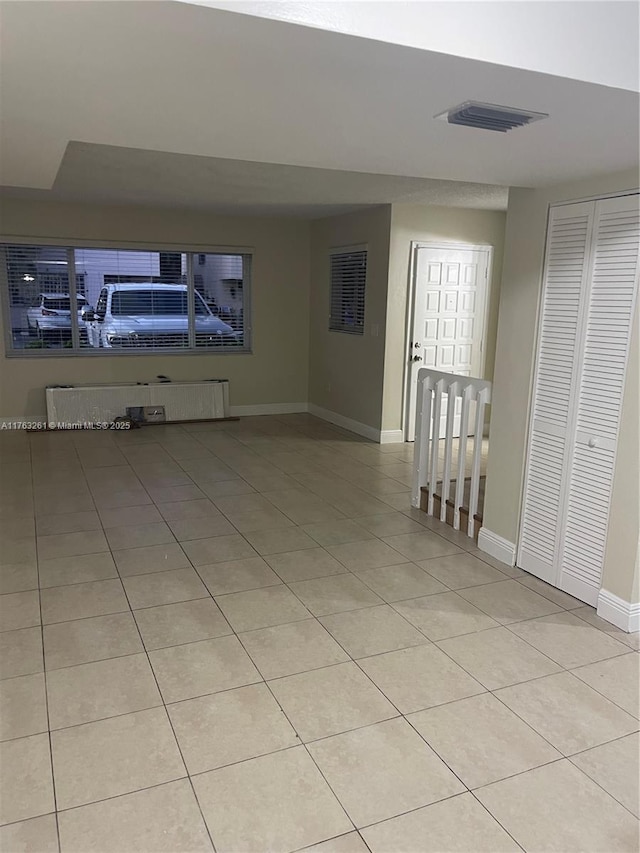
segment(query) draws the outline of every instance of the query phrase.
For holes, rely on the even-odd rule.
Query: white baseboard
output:
[[[628,633],[640,631],[640,602],[634,603],[625,600],[604,589],[601,589],[598,596],[597,609],[598,616],[613,624],[617,627]]]
[[[381,431],[375,428],[339,414],[310,403],[308,406],[308,412],[313,415],[336,425],[379,443],[381,439]]]
[[[482,551],[490,555],[504,563],[512,567],[515,565],[516,549],[515,543],[509,541],[484,527],[479,530],[478,541],[478,548]]]
[[[396,443],[404,443],[404,434],[402,430],[382,430],[380,433],[380,438],[379,440],[381,444]]]
[[[230,406],[230,416],[235,417],[262,415],[271,415],[284,414],[305,413],[309,411],[307,403],[269,403],[265,404],[244,405],[236,406]]]

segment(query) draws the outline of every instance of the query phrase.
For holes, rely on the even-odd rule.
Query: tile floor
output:
[[[160,853],[259,853],[308,849],[328,853],[391,853],[541,851],[609,853],[638,850],[638,635],[626,635],[598,618],[592,608],[478,552],[472,541],[409,507],[412,447],[375,445],[304,414],[207,425],[161,426],[125,433],[0,434],[0,623],[0,848],[7,853]]]

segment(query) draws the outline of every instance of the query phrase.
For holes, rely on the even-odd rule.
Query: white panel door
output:
[[[584,338],[581,377],[578,385],[573,450],[566,495],[566,515],[560,547],[560,588],[595,606],[601,588],[617,442],[634,305],[637,292],[640,238],[640,215],[637,195],[597,202],[595,208],[593,266]]]
[[[564,471],[569,459],[573,393],[572,388],[578,365],[578,355],[584,309],[583,295],[588,285],[589,275],[589,251],[594,212],[593,202],[552,208],[549,220],[539,335],[521,529],[517,565],[551,584],[557,585],[557,553],[563,503]]]
[[[414,298],[408,356],[409,366],[407,372],[407,440],[414,440],[417,372],[423,366],[444,372],[481,377],[489,251],[480,249],[463,249],[420,246],[415,249],[415,271]],[[441,415],[441,438],[446,434],[446,397]],[[460,419],[457,412],[454,435],[459,435]]]

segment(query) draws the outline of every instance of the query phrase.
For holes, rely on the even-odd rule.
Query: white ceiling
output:
[[[640,52],[638,48],[640,21],[640,4],[627,0],[488,0],[409,0],[348,1],[324,0],[313,2],[295,0],[182,0],[187,2],[248,14],[459,56],[636,91],[640,90]]]
[[[435,203],[501,207],[495,186],[535,186],[635,167],[638,159],[638,97],[628,91],[298,25],[177,2],[36,2],[2,2],[0,183],[69,197],[185,203],[213,209],[287,207],[302,214],[400,199],[408,193]],[[451,126],[433,119],[434,114],[469,98],[550,113],[549,119],[506,135]],[[452,181],[488,186],[453,187]]]

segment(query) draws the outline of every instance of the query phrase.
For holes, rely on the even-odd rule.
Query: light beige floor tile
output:
[[[362,571],[379,567],[401,564],[406,562],[405,558],[395,550],[384,542],[377,539],[369,539],[369,540],[345,543],[340,545],[329,546],[328,551],[345,566],[352,571]]]
[[[174,536],[166,523],[161,521],[156,523],[139,525],[130,525],[105,529],[105,534],[112,550],[119,550],[163,544],[174,543]]]
[[[409,713],[483,692],[484,688],[434,645],[427,644],[365,658],[359,660],[359,665],[403,714]]]
[[[113,556],[121,577],[153,573],[191,567],[191,563],[180,546],[176,542],[172,543],[115,551]]]
[[[0,849],[9,853],[58,853],[58,834],[55,814],[51,814],[11,824],[0,828]]]
[[[31,563],[36,559],[36,542],[35,537],[21,538],[15,539],[5,536],[0,543],[0,564]]]
[[[109,551],[109,546],[102,530],[93,530],[72,533],[56,534],[37,537],[39,559],[51,559],[57,557],[67,557]]]
[[[96,486],[92,486],[92,493],[95,504],[98,510],[113,508],[149,505],[153,502],[146,490],[141,487],[120,487],[112,488]]]
[[[445,557],[435,558],[418,562],[419,566],[448,587],[453,590],[505,580],[505,575],[470,554],[461,553]]]
[[[640,717],[640,657],[632,652],[627,654],[581,667],[573,670],[573,674],[636,718]]]
[[[304,525],[303,529],[317,543],[324,547],[366,540],[374,538],[373,534],[364,528],[361,524],[349,519],[338,519]]]
[[[404,534],[424,532],[421,525],[401,513],[389,513],[389,514],[361,517],[356,519],[357,523],[374,535],[378,537],[385,537]],[[403,486],[400,490],[404,490]]]
[[[304,603],[314,615],[319,616],[366,607],[382,603],[382,599],[378,596],[357,578],[350,574],[342,574],[333,576],[292,583],[290,586],[293,591]]]
[[[37,519],[37,531],[39,536],[78,532],[82,531],[101,530],[102,526],[96,510],[86,510],[82,512],[48,515],[40,515]]]
[[[461,553],[461,549],[436,534],[429,532],[419,532],[385,537],[384,541],[401,554],[408,560],[415,562],[427,559]]]
[[[285,585],[281,585],[217,596],[216,601],[234,630],[238,633],[302,620],[309,618],[310,614],[307,609]]]
[[[389,818],[463,791],[464,787],[404,719],[395,719],[312,743],[308,748],[332,789],[358,828]]]
[[[146,654],[136,654],[49,671],[47,678],[47,691],[50,726],[52,730],[142,710],[161,705],[162,701]]]
[[[158,649],[227,635],[233,632],[214,601],[209,598],[204,598],[139,610],[135,611],[135,618],[147,650]]]
[[[209,593],[193,568],[186,568],[171,571],[157,572],[140,575],[125,577],[123,581],[127,595],[133,609],[137,609],[208,597]]]
[[[207,496],[213,500],[219,497],[256,493],[252,486],[242,479],[232,479],[213,483],[209,482],[201,485],[201,489]]]
[[[389,566],[356,573],[359,578],[385,601],[390,602],[447,591],[446,587],[417,566],[411,563],[405,563],[395,566]]]
[[[565,668],[577,667],[628,652],[628,647],[590,626],[570,613],[563,612],[509,626],[512,631]]]
[[[4,769],[0,776],[0,824],[12,823],[52,812],[55,808],[49,742],[49,736],[45,734],[37,734],[32,736],[0,743],[0,766]]]
[[[296,551],[317,547],[317,543],[300,528],[289,528],[246,532],[245,537],[259,554],[263,555],[280,554],[285,552]]]
[[[493,690],[561,671],[560,667],[555,663],[505,628],[501,627],[440,641],[436,644],[471,675],[484,685],[487,689]]]
[[[499,690],[495,695],[505,704],[564,754],[569,755],[631,733],[637,730],[639,722],[571,674],[565,672]]]
[[[287,583],[346,573],[345,567],[323,548],[314,547],[309,549],[271,555],[264,558],[283,581]]]
[[[110,579],[41,590],[41,598],[42,620],[45,625],[60,622],[89,617],[129,611],[129,605],[120,580],[116,579]]]
[[[369,849],[364,842],[358,832],[352,832],[344,835],[341,835],[327,841],[305,848],[305,853],[369,853]]]
[[[291,528],[295,524],[292,520],[273,506],[269,506],[268,508],[256,510],[250,510],[245,512],[235,513],[229,516],[235,528],[241,532],[246,533],[255,531],[274,530]]]
[[[528,588],[534,591],[566,610],[571,610],[584,606],[582,602],[564,592],[532,575],[527,575],[526,577],[520,578],[520,582]]]
[[[140,853],[210,853],[213,849],[203,820],[190,784],[185,779],[62,812],[59,816],[61,844],[64,853],[123,853],[133,851]]]
[[[165,703],[175,702],[221,691],[261,681],[261,677],[247,654],[235,636],[226,636],[212,639],[160,649],[149,652],[149,657]]]
[[[41,588],[53,587],[117,578],[118,574],[113,558],[110,553],[105,552],[96,554],[56,558],[48,560],[39,559],[39,579]]]
[[[0,595],[0,631],[8,631],[40,625],[40,609],[39,594],[36,590]]]
[[[637,651],[640,650],[640,632],[635,632],[627,633],[618,628],[611,623],[598,616],[595,609],[589,606],[585,606],[572,611],[573,615],[577,616],[589,624]]]
[[[195,484],[185,484],[183,485],[153,486],[147,486],[148,493],[156,504],[190,500],[202,499],[206,496]]]
[[[176,539],[181,542],[214,537],[232,535],[237,533],[235,527],[225,518],[221,514],[218,516],[214,516],[194,518],[187,518],[178,520],[168,521],[168,525]]]
[[[403,601],[394,604],[395,609],[429,638],[434,641],[460,635],[469,634],[494,627],[498,627],[498,623],[454,592],[449,592]]]
[[[265,679],[272,679],[320,668],[347,661],[349,657],[319,622],[313,619],[243,633],[240,637],[241,641]]]
[[[325,626],[345,650],[354,658],[358,658],[396,650],[429,642],[424,635],[411,625],[391,607],[387,605],[377,606],[321,617],[319,621]]]
[[[131,612],[127,612],[70,621],[44,626],[43,631],[46,669],[51,670],[69,666],[128,655],[143,651],[143,647]]]
[[[270,681],[270,688],[303,741],[307,742],[378,722],[398,715],[397,711],[354,663],[350,662]]]
[[[172,502],[159,504],[158,509],[167,522],[183,520],[190,518],[197,518],[218,517],[222,514],[213,504],[209,499],[198,499],[197,500]]]
[[[352,830],[352,824],[304,748],[298,747],[236,764],[195,777],[193,782],[198,799],[218,853],[277,851],[293,851]]]
[[[4,564],[0,566],[0,594],[5,594],[36,589],[38,588],[38,571],[35,564]]]
[[[2,679],[42,672],[44,668],[43,661],[42,630],[38,627],[6,632],[0,632],[0,678]]]
[[[636,816],[640,819],[640,736],[636,733],[588,750],[572,757],[572,762]]]
[[[51,739],[57,806],[62,810],[157,785],[183,777],[186,773],[171,727],[164,708],[154,708],[52,732]]]
[[[506,624],[531,619],[562,611],[559,607],[547,599],[528,589],[515,580],[505,580],[507,581],[460,590],[459,594],[471,603],[489,615],[501,624]]]
[[[372,853],[407,853],[413,851],[424,853],[499,853],[517,853],[521,849],[497,822],[486,811],[471,794],[465,793],[443,801],[382,822],[361,831]]]
[[[48,731],[48,724],[45,689],[44,675],[39,673],[0,681],[0,740],[19,738]]]
[[[476,795],[490,812],[525,850],[554,852],[579,851],[583,853],[627,853],[638,849],[638,824],[631,814],[568,761],[560,761],[496,783],[476,791]]]
[[[119,507],[99,510],[99,514],[102,525],[106,528],[119,528],[125,526],[138,526],[162,522],[162,516],[156,507],[150,504],[141,506],[127,507]]]
[[[198,567],[198,572],[212,595],[221,595],[283,584],[278,576],[268,565],[263,558],[255,556],[247,558]]]
[[[482,694],[419,712],[408,717],[409,721],[468,788],[476,788],[561,758],[561,754],[492,695]]]
[[[168,706],[169,715],[188,769],[191,774],[196,774],[287,748],[299,744],[299,739],[265,684],[255,684],[193,699]]]
[[[242,559],[256,556],[256,552],[241,535],[230,535],[190,541],[184,543],[183,547],[188,557],[195,566],[202,566],[210,564]]]

